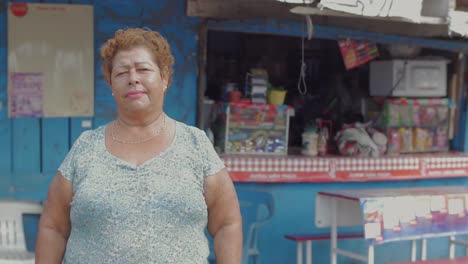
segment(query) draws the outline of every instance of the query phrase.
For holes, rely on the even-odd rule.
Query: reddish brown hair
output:
[[[103,63],[101,70],[105,76],[105,79],[108,84],[111,84],[112,63],[115,56],[119,51],[128,49],[139,46],[145,47],[152,53],[153,57],[161,72],[161,77],[167,81],[168,88],[171,85],[172,79],[174,59],[170,49],[170,46],[167,40],[157,32],[148,29],[134,28],[116,30],[114,37],[106,41],[102,46],[100,52],[101,59]]]

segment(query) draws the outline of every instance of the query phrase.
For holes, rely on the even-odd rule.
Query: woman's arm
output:
[[[64,254],[67,241],[70,231],[70,205],[73,195],[72,185],[71,182],[64,178],[59,171],[54,178],[49,188],[47,200],[45,202],[43,211],[40,219],[38,235],[36,243],[35,258],[36,264],[58,264],[62,263],[62,259]]]
[[[214,246],[216,258],[218,264],[240,264],[242,255],[242,222],[239,205],[238,198],[231,179],[227,171],[224,169],[216,174],[205,178],[205,197],[208,208],[208,230],[214,238]]]

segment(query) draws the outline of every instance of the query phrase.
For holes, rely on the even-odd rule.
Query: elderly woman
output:
[[[214,248],[218,263],[240,263],[242,243],[241,217],[236,193],[231,180],[223,165],[203,131],[172,119],[163,112],[164,97],[172,81],[172,66],[174,61],[168,42],[159,33],[144,29],[118,30],[101,48],[102,70],[117,105],[118,115],[115,121],[93,130],[82,133],[64,160],[51,184],[40,223],[36,252],[36,264],[65,263],[206,263],[209,253],[208,244],[204,231],[206,227],[214,239]]]

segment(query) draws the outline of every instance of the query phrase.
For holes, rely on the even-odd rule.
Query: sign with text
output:
[[[11,107],[11,117],[41,117],[43,113],[43,75],[40,73],[15,73],[10,73],[10,77],[11,89],[10,93]]]

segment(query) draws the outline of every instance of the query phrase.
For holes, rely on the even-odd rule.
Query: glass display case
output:
[[[225,144],[225,152],[235,154],[262,154],[283,155],[287,155],[289,124],[290,108],[286,105],[253,104],[240,102],[242,103],[233,103],[229,104],[227,111],[226,133]]]
[[[449,111],[452,104],[450,100],[446,99],[385,99],[383,114],[380,124],[387,134],[388,140],[388,145],[387,150],[388,154],[432,152],[448,151],[449,147]]]

